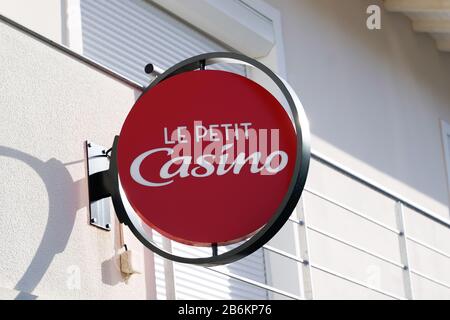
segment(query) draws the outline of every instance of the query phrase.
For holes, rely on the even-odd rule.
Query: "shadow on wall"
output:
[[[102,273],[102,282],[110,286],[114,286],[123,281],[122,275],[116,270],[120,270],[120,259],[118,255],[114,255],[114,256],[107,260],[103,261],[101,265]],[[117,247],[116,250],[117,252]]]
[[[74,225],[75,215],[78,210],[82,207],[81,191],[85,188],[86,183],[85,179],[74,181],[63,163],[56,159],[51,159],[45,162],[28,154],[18,150],[2,146],[0,146],[0,156],[8,157],[19,160],[32,168],[40,177],[44,183],[48,194],[49,204],[49,208],[48,219],[42,239],[34,256],[27,269],[15,286],[15,290],[22,291],[17,295],[16,299],[35,299],[36,297],[29,293],[33,292],[41,280],[56,254],[63,252],[66,247]],[[30,192],[30,190],[24,190],[24,192]]]

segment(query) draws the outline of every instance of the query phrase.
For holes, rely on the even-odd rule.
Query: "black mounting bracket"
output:
[[[110,202],[108,198],[111,194],[109,190],[109,168],[110,162],[104,147],[95,144],[86,140],[85,145],[87,165],[89,196],[89,202],[90,224],[94,226],[107,231],[111,231],[111,219]]]

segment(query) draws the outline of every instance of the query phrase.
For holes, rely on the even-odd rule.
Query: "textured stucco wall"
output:
[[[37,1],[33,0],[2,0],[0,3],[0,14],[21,24],[32,30],[49,38],[54,41],[58,42],[62,41],[63,30],[62,29],[63,25],[62,14],[64,6],[62,6],[64,0],[41,0]]]
[[[113,137],[118,131],[137,94],[133,89],[87,66],[0,22],[0,243],[0,287],[7,297],[15,294],[10,289],[25,292],[19,297],[26,298],[28,293],[44,298],[152,298],[152,280],[142,275],[133,276],[126,284],[117,269],[118,234],[114,231],[105,232],[88,225],[88,199],[84,147],[83,142],[87,139],[106,146],[111,145]],[[143,254],[142,246],[132,244],[133,249]],[[148,255],[142,260],[149,261]]]

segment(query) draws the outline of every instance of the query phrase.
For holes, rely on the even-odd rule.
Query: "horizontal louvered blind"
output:
[[[83,54],[88,57],[141,84],[148,84],[150,78],[144,72],[145,65],[151,63],[163,69],[167,68],[185,59],[198,54],[217,51],[230,51],[228,49],[214,41],[202,33],[192,28],[171,15],[146,1],[140,0],[81,0],[82,35],[83,39]],[[245,73],[245,68],[238,66],[227,66],[227,70],[239,73]]]
[[[267,299],[267,294],[266,290],[216,272],[196,266],[181,264],[174,264],[176,295],[177,299]],[[266,277],[263,251],[262,249],[243,259],[225,266],[215,267],[216,270],[226,274],[234,275],[258,282],[259,283],[266,284]],[[173,243],[172,249],[175,254],[186,256],[203,257],[208,250],[211,255],[211,248],[193,248],[175,243]]]

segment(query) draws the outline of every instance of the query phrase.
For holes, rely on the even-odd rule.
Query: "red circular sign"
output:
[[[196,245],[226,244],[246,238],[264,226],[276,212],[288,190],[296,163],[297,138],[293,123],[280,103],[265,89],[258,84],[240,75],[223,71],[201,70],[187,72],[168,78],[144,93],[134,105],[121,130],[117,153],[119,177],[127,199],[144,222],[168,238],[187,244]]]

